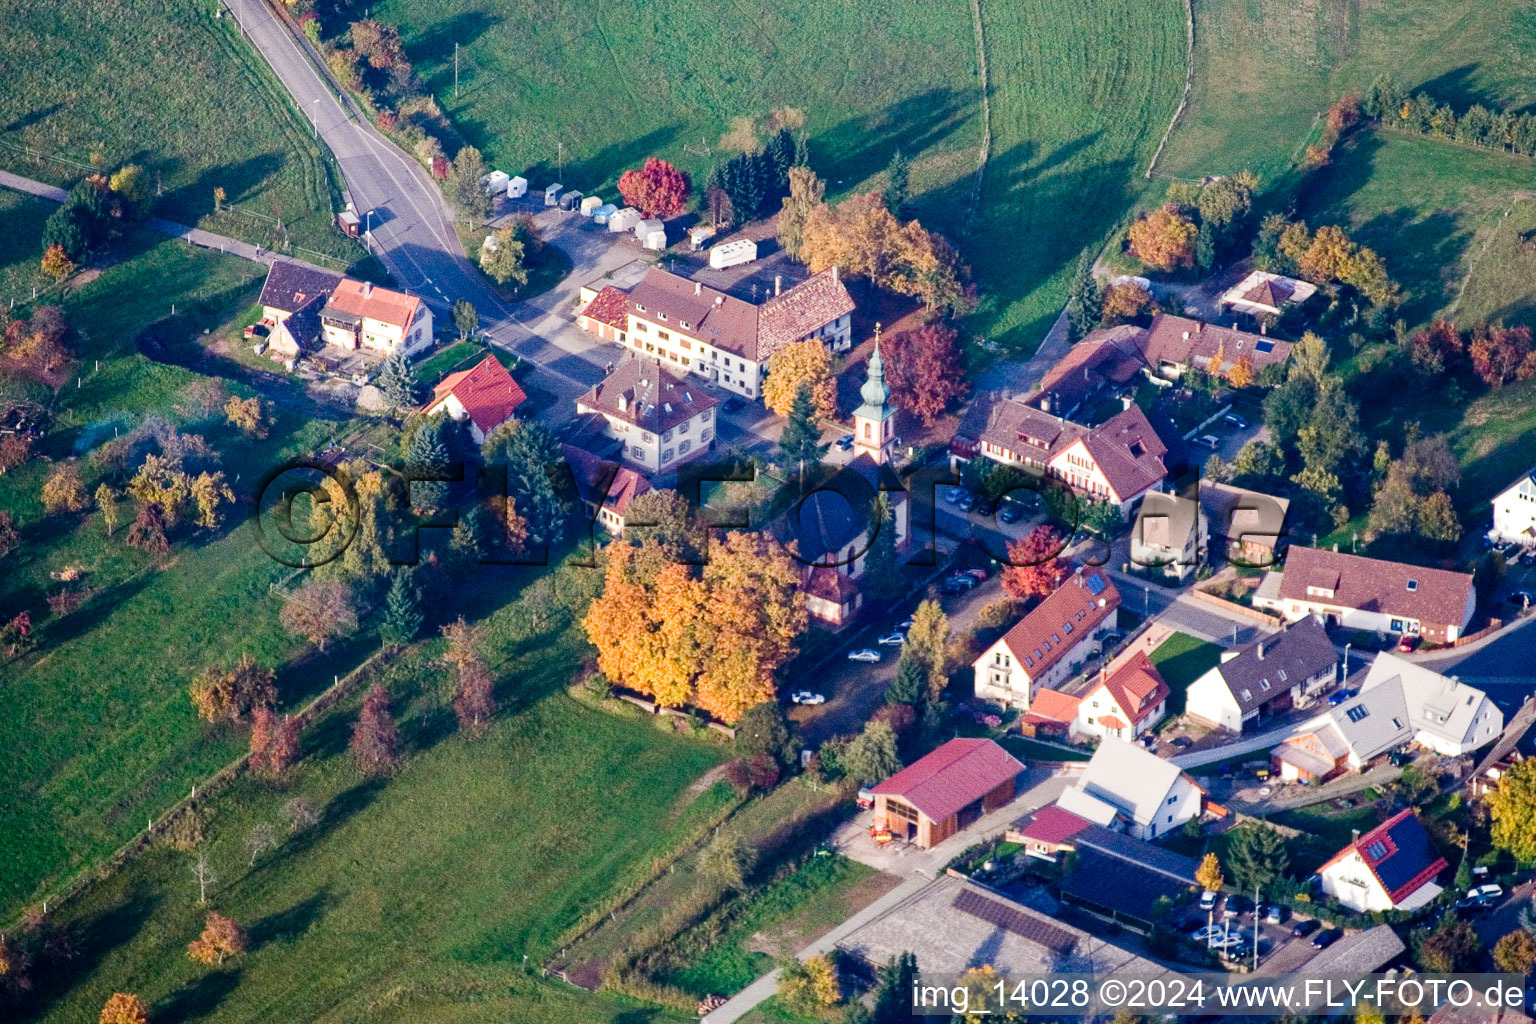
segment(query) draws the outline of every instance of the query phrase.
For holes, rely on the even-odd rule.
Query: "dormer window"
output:
[[[1415,579],[1411,579],[1407,581],[1406,588],[1409,592],[1413,592],[1417,590],[1418,586],[1418,581]]]
[[[658,313],[659,319],[663,321],[667,321],[668,319],[667,315],[663,312]]]
[[[646,312],[646,307],[642,304],[637,303],[636,307],[638,312],[642,313]]]

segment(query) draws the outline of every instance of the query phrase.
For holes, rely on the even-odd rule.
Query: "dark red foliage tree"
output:
[[[955,329],[943,324],[929,324],[912,331],[902,332],[892,338],[886,366],[894,404],[919,416],[930,427],[951,402],[963,397],[970,388],[964,372]]]
[[[392,717],[389,697],[382,685],[375,684],[366,694],[350,743],[357,766],[364,774],[375,777],[392,773],[398,764],[399,748],[398,732]]]
[[[1002,572],[1001,583],[1004,590],[1013,600],[1022,601],[1035,596],[1044,596],[1053,592],[1067,576],[1070,570],[1067,560],[1060,556],[1065,546],[1056,531],[1048,525],[1039,525],[1024,539],[1009,542],[1007,548],[1009,564]]]
[[[647,159],[641,169],[631,169],[622,175],[618,184],[619,191],[627,204],[636,208],[646,217],[670,217],[682,212],[690,192],[690,181],[688,175],[665,161],[652,157]]]

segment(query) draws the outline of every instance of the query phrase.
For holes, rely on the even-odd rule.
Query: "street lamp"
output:
[[[371,220],[372,210],[370,209],[365,212],[365,231],[364,229],[365,245],[371,256]]]
[[[1347,642],[1344,649],[1343,670],[1343,674],[1340,683],[1347,682],[1349,673],[1348,664],[1349,652],[1353,642]]]
[[[318,139],[318,109],[319,97],[315,97],[312,103],[312,126],[315,139]]]

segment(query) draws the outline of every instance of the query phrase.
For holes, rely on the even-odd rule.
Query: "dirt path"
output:
[[[971,197],[965,220],[967,228],[979,212],[985,169],[990,156],[991,137],[990,118],[990,92],[988,68],[980,0],[971,0],[973,23],[977,49],[979,75],[982,98],[983,134],[978,156],[978,164],[974,178]]]

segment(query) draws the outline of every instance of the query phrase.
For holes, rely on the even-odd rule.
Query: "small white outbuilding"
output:
[[[528,188],[528,183],[527,179],[521,176],[514,176],[509,179],[506,192],[509,198],[520,198],[526,195]]]
[[[640,212],[631,206],[615,211],[608,219],[607,224],[609,231],[615,233],[631,231],[641,218]]]
[[[509,175],[499,170],[493,170],[481,179],[480,185],[488,195],[493,196],[504,194],[511,179]]]
[[[613,216],[619,212],[617,208],[611,204],[603,204],[595,209],[592,214],[595,223],[602,225],[608,224]]]
[[[715,228],[709,225],[698,225],[688,229],[691,251],[698,251],[703,248],[706,242],[716,234]]]
[[[715,246],[710,250],[710,266],[715,269],[720,269],[752,262],[757,259],[757,243],[751,239],[740,239]]]
[[[600,207],[605,205],[601,199],[594,195],[590,195],[583,198],[581,202],[580,209],[581,214],[585,216],[593,216],[595,211]]]
[[[548,207],[558,206],[563,190],[563,185],[559,183],[548,185],[544,190],[545,204]]]
[[[648,218],[636,222],[633,229],[637,238],[643,240],[648,232],[659,230],[664,230],[664,224],[660,219],[652,218]]]
[[[644,234],[641,238],[642,247],[649,250],[662,250],[668,247],[667,236],[664,229],[655,229]]]

